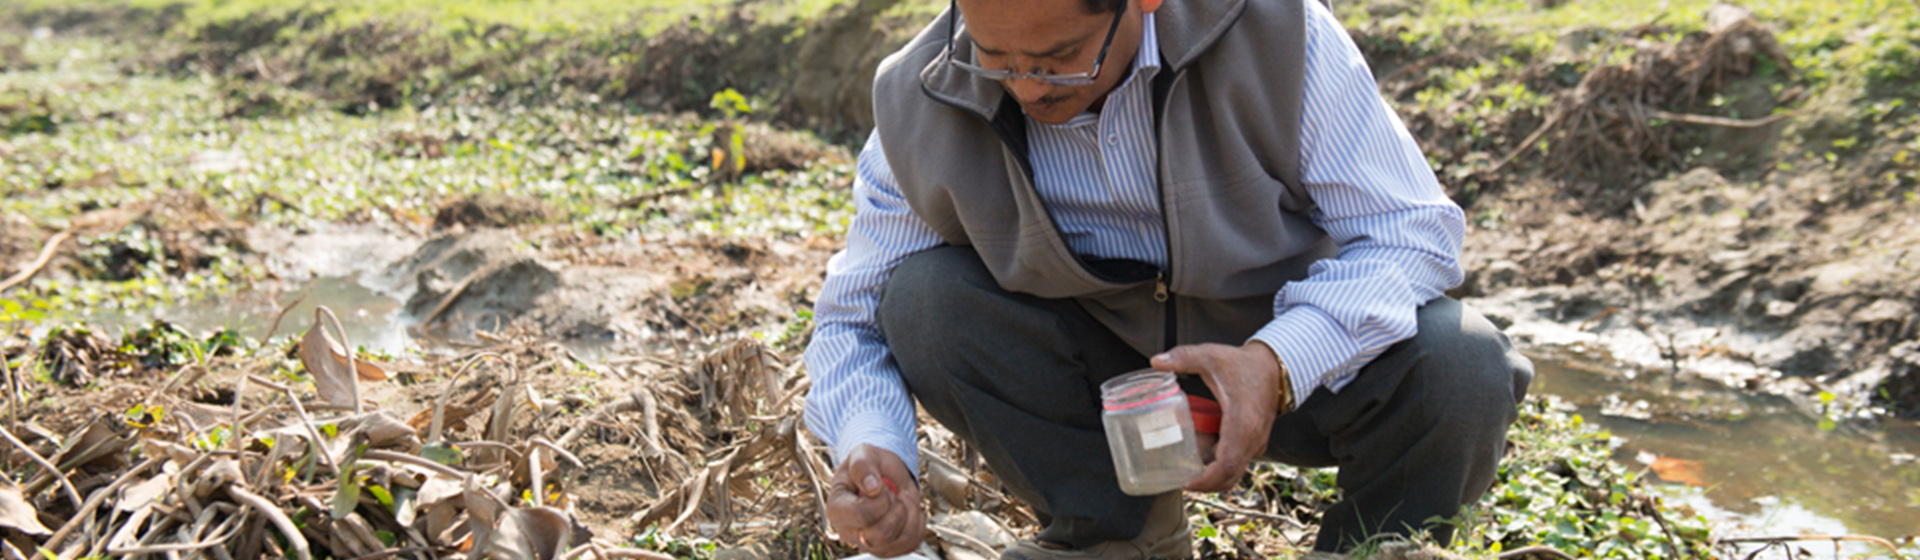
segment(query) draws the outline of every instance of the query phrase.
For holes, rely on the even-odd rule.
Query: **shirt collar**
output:
[[[1154,21],[1154,13],[1145,13],[1142,19],[1142,38],[1132,66],[1132,73],[1109,93],[1109,101],[1136,86],[1136,82],[1149,82],[1161,67],[1158,38]],[[1036,124],[1057,128],[1068,129],[1092,124],[1098,121],[1101,113],[1085,111],[1066,122],[1056,125],[1049,125],[1032,121]]]

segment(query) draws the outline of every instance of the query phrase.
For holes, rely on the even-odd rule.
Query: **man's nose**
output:
[[[1037,102],[1047,93],[1049,86],[1042,80],[1035,78],[1011,79],[1005,82],[1005,86],[1012,95],[1021,103],[1028,103]]]

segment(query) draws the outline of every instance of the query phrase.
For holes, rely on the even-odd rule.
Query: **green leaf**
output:
[[[463,463],[464,455],[459,448],[446,444],[432,444],[423,447],[419,456],[444,465],[453,466]]]
[[[320,430],[327,438],[336,438],[338,435],[338,428],[336,424],[332,423],[327,423],[320,426]]]
[[[348,463],[341,465],[341,472],[337,479],[338,487],[332,501],[331,517],[335,519],[342,519],[353,512],[359,505],[361,487],[357,477],[354,472],[356,463]]]
[[[1817,395],[1821,404],[1830,404],[1836,400],[1836,395],[1830,392],[1822,391]]]
[[[383,487],[375,485],[371,485],[364,488],[370,493],[383,505],[390,509],[394,506],[394,501],[393,497],[388,490]]]
[[[1201,528],[1196,532],[1196,536],[1200,538],[1213,538],[1218,536],[1218,530],[1214,527],[1210,526],[1206,526]]]

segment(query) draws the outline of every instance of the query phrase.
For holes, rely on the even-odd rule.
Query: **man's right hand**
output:
[[[900,556],[917,550],[924,540],[926,520],[919,486],[901,458],[889,451],[863,444],[853,450],[835,470],[826,506],[828,519],[844,544],[881,558]]]

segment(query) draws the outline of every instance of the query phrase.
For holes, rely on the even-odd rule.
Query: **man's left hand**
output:
[[[1180,346],[1152,358],[1151,364],[1157,370],[1199,375],[1214,394],[1222,409],[1222,427],[1210,461],[1197,479],[1188,484],[1186,490],[1200,492],[1218,492],[1232,488],[1245,473],[1251,461],[1265,452],[1279,403],[1280,366],[1275,354],[1263,343],[1255,341],[1239,347],[1217,344],[1207,344]]]

